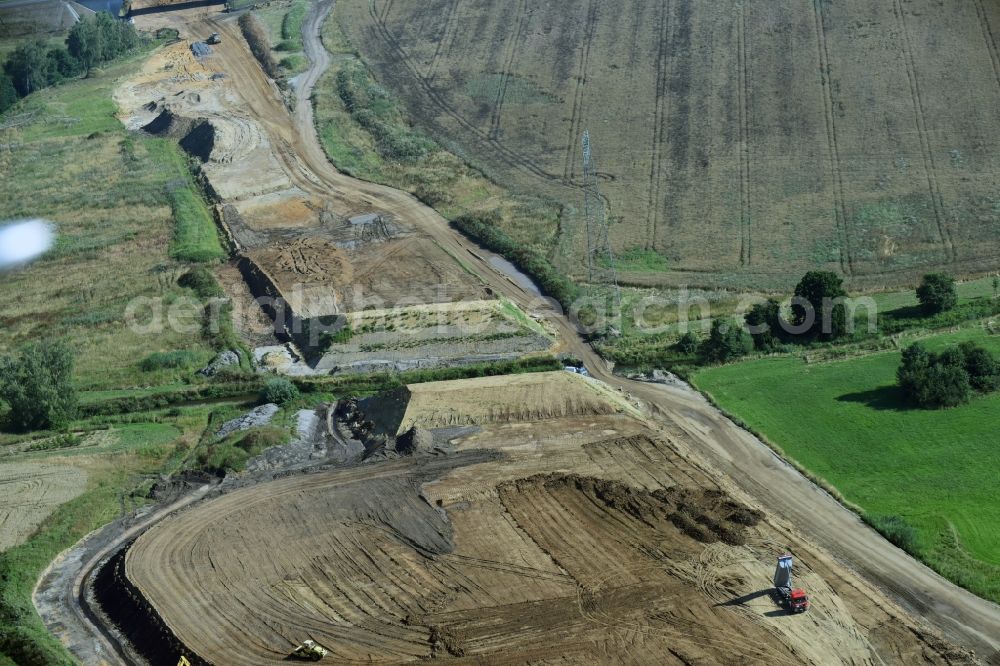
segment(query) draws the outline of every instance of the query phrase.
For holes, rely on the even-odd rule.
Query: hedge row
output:
[[[252,53],[256,57],[265,73],[273,79],[278,79],[280,75],[280,69],[272,54],[268,35],[265,28],[253,14],[248,13],[241,16],[238,23]]]

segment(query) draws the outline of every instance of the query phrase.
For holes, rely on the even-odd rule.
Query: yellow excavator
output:
[[[307,639],[294,650],[290,656],[295,658],[312,660],[313,661],[318,661],[325,657],[330,652],[312,639]]]

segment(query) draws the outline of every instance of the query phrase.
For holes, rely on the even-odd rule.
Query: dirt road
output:
[[[1000,608],[955,587],[884,540],[847,510],[779,459],[757,439],[740,429],[692,390],[627,381],[614,376],[581,337],[567,318],[550,312],[550,319],[561,338],[564,350],[583,358],[593,376],[638,397],[667,429],[682,430],[693,454],[730,477],[735,483],[839,559],[893,594],[906,608],[942,630],[946,636],[989,659],[1000,660]],[[305,47],[314,64],[299,80],[295,117],[287,112],[276,89],[249,55],[235,22],[227,19],[192,17],[186,28],[187,35],[202,38],[215,31],[223,33],[223,42],[217,50],[226,71],[245,102],[247,110],[264,126],[279,159],[295,184],[302,189],[356,205],[359,200],[375,209],[395,215],[430,235],[439,244],[468,263],[495,292],[506,295],[527,310],[540,310],[529,294],[514,285],[480,257],[488,255],[450,229],[443,217],[405,193],[390,188],[358,181],[339,173],[327,160],[316,137],[309,100],[311,89],[329,60],[318,39],[319,26],[334,2],[325,0],[314,5],[305,25]]]

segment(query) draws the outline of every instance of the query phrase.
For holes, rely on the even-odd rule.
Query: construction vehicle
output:
[[[216,45],[221,43],[221,37],[219,33],[215,32],[216,33],[212,33],[206,41],[206,43],[212,45]]]
[[[178,662],[177,666],[192,666],[191,662],[183,655],[181,655],[180,659]]]
[[[292,652],[291,656],[295,658],[306,659],[314,661],[318,661],[325,657],[330,652],[312,639],[307,639]]]
[[[804,589],[793,587],[792,576],[793,557],[789,554],[779,556],[773,579],[774,587],[780,603],[786,607],[791,613],[798,613],[805,612],[809,607],[809,599]]]

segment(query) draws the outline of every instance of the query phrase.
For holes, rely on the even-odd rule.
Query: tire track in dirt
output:
[[[830,178],[833,183],[835,216],[840,242],[839,250],[841,271],[849,276],[854,274],[853,261],[850,249],[850,235],[844,191],[842,166],[837,134],[836,115],[836,107],[831,84],[831,65],[821,0],[813,0],[814,20],[820,69],[820,83],[822,91],[830,167]]]
[[[894,0],[894,13],[897,19],[902,37],[903,54],[908,76],[917,127],[928,185],[939,235],[946,256],[952,263],[958,259],[943,212],[944,206],[936,171],[936,166],[927,130],[924,108],[912,45],[904,9],[900,0]]]
[[[974,0],[975,5],[984,39],[989,53],[997,82],[1000,88],[1000,53],[998,53],[996,42],[990,22],[984,6],[982,0]]]
[[[597,13],[597,5],[596,0],[591,0],[588,4],[584,30],[584,42],[579,59],[567,147],[567,154],[564,167],[564,180],[568,183],[572,183],[582,131],[580,126],[582,122],[582,109],[586,82],[588,74],[591,46],[596,29]]]
[[[391,33],[384,21],[376,14],[374,0],[370,0],[369,10],[376,32],[397,56],[399,64],[409,72],[413,80],[433,104],[461,127],[485,144],[504,162],[513,168],[520,168],[548,182],[558,185],[564,185],[561,177],[548,172],[529,159],[509,149],[470,122],[448,103],[420,74],[412,60]]]
[[[527,22],[527,0],[519,0],[518,6],[515,10],[515,25],[505,45],[505,51],[503,57],[503,62],[494,103],[494,107],[489,134],[490,139],[499,142],[502,113],[510,79],[513,74],[513,66],[519,51],[519,44],[522,38]]]
[[[651,148],[649,203],[647,217],[647,249],[655,250],[658,242],[656,237],[662,203],[662,146],[665,129],[668,103],[666,95],[667,81],[667,57],[670,22],[669,20],[670,0],[661,0],[660,8],[659,27],[656,62],[657,77],[655,93],[655,103],[653,137]]]
[[[434,78],[436,71],[440,64],[441,57],[449,53],[454,41],[458,22],[457,18],[458,10],[461,0],[452,0],[445,23],[445,28],[441,38],[436,45],[435,52],[424,78],[429,81]]]
[[[740,83],[738,87],[741,140],[740,153],[741,234],[741,245],[740,262],[741,266],[752,266],[751,208],[751,170],[749,100],[750,94],[749,85],[749,49],[747,35],[746,5],[741,3],[737,14],[738,55]]]

